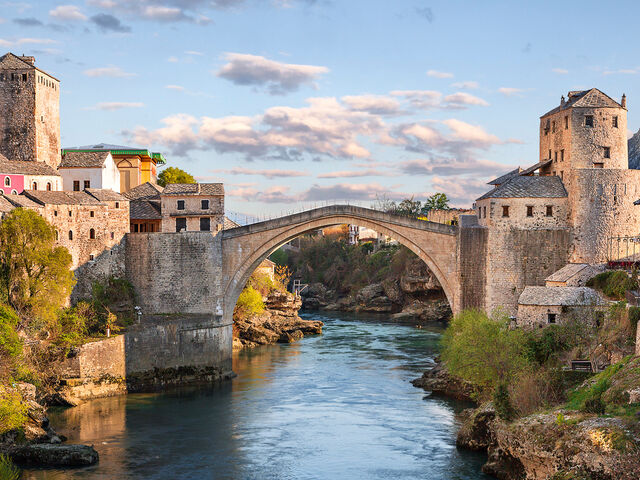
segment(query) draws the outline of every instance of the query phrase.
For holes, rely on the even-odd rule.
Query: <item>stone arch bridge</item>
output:
[[[453,311],[471,307],[484,308],[486,230],[478,227],[474,216],[463,216],[459,226],[440,224],[349,205],[332,205],[216,233],[199,232],[128,234],[126,241],[126,275],[134,285],[143,314],[142,321],[127,332],[126,347],[131,352],[126,371],[135,372],[163,369],[217,369],[221,372],[230,371],[232,347],[232,316],[236,301],[250,275],[263,260],[281,245],[303,234],[333,225],[354,224],[367,227],[393,238],[410,249],[427,264],[441,284]]]

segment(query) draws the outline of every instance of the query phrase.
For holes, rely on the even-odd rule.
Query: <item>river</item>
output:
[[[431,365],[441,329],[397,324],[385,321],[380,317],[362,317],[340,314],[305,314],[305,318],[325,321],[324,335],[306,338],[294,344],[268,346],[242,351],[234,356],[234,371],[239,375],[234,380],[214,387],[182,390],[159,394],[139,394],[95,400],[74,408],[49,412],[52,424],[73,443],[93,444],[100,455],[100,464],[83,469],[27,471],[23,479],[257,479],[390,479],[473,480],[490,478],[479,472],[485,456],[455,449],[456,413],[465,406],[449,400],[430,397],[409,383]]]

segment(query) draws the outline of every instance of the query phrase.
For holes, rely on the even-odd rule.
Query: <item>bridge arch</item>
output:
[[[236,302],[248,279],[262,261],[283,244],[303,234],[326,227],[342,224],[354,224],[367,227],[393,238],[412,251],[427,264],[440,283],[454,313],[459,302],[459,293],[456,252],[457,246],[457,227],[418,220],[360,207],[345,205],[336,205],[316,209],[280,218],[223,231],[222,238],[223,261],[224,315],[230,323]]]

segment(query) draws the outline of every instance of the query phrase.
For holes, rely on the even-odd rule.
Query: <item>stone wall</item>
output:
[[[478,201],[476,207],[478,212],[482,211],[482,215],[477,215],[480,226],[487,226],[497,230],[517,228],[537,230],[542,229],[565,228],[569,226],[568,202],[566,198],[489,198]],[[508,217],[503,217],[503,206],[508,206]],[[552,206],[552,215],[547,217],[547,206]],[[532,217],[527,216],[528,207],[532,207]],[[486,217],[483,215],[486,207]]]
[[[34,115],[36,99],[35,91],[36,80],[35,69],[26,66],[21,70],[0,70],[0,77],[0,131],[0,152],[10,160],[23,161],[31,161],[36,160],[36,128]],[[23,81],[22,74],[27,75],[27,80]]]
[[[211,217],[210,228],[213,233],[221,230],[224,222],[224,196],[220,195],[161,195],[162,227],[163,232],[176,232],[176,217],[186,218],[187,222],[187,231],[200,231],[200,217]],[[201,200],[209,200],[209,209],[201,209]],[[185,201],[185,208],[180,210],[177,207],[178,201]]]
[[[89,379],[97,379],[106,376],[118,378],[124,378],[126,373],[125,362],[125,347],[124,334],[84,344],[79,348],[79,352],[72,357],[68,358],[60,365],[59,370],[62,375],[66,377]]]
[[[56,169],[61,160],[60,129],[60,97],[59,82],[52,77],[46,75],[41,72],[36,72],[36,77],[41,77],[42,81],[36,81],[35,86],[35,90],[36,158],[39,161],[44,162]]]
[[[488,229],[479,225],[475,216],[467,215],[460,217],[460,224],[458,244],[458,255],[461,297],[461,304],[460,309],[475,308],[484,309],[486,298],[486,269]]]

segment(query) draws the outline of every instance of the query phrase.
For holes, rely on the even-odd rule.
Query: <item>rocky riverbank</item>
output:
[[[409,321],[423,323],[435,321],[445,322],[451,317],[451,310],[448,302],[438,281],[423,261],[416,257],[408,261],[400,275],[391,277],[380,282],[370,284],[355,291],[340,289],[330,289],[321,283],[312,283],[302,291],[303,302],[302,308],[306,310],[319,310],[357,312],[388,313],[392,319],[399,321]]]
[[[289,343],[302,339],[305,335],[316,334],[321,334],[323,325],[322,321],[307,321],[300,318],[298,313],[303,301],[298,297],[290,293],[277,290],[272,290],[263,300],[266,309],[261,313],[245,317],[238,317],[234,318],[233,332],[234,336],[234,349],[277,343]]]

